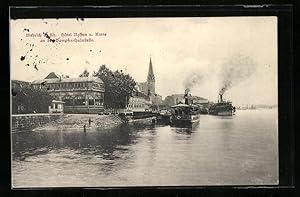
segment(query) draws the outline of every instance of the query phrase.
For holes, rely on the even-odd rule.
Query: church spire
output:
[[[154,82],[155,80],[155,78],[153,70],[151,57],[150,55],[150,60],[148,74],[147,81],[150,82]]]

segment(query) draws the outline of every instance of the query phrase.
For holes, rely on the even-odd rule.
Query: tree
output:
[[[89,76],[89,72],[85,69],[82,74],[79,75],[79,77],[88,77]]]
[[[47,89],[36,89],[29,85],[22,85],[13,82],[12,97],[12,112],[13,114],[24,113],[34,113],[32,112],[41,113],[46,113],[48,112],[48,108],[51,103],[53,99],[51,95],[45,90]]]
[[[128,105],[129,97],[131,96],[136,83],[133,78],[129,75],[117,70],[113,72],[105,65],[102,65],[97,72],[94,72],[93,76],[98,77],[104,82],[105,86],[105,91],[104,98],[105,106],[108,108],[124,108]]]

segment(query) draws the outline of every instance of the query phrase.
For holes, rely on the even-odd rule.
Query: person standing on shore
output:
[[[91,118],[89,118],[88,122],[89,124],[89,128],[91,125],[91,121],[92,123]]]
[[[83,129],[84,129],[84,133],[86,133],[86,124],[84,124]]]

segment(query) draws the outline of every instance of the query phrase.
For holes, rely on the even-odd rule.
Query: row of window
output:
[[[149,101],[142,99],[130,98],[130,103],[149,103]]]
[[[66,95],[68,96],[64,96],[63,99],[83,99],[86,97],[83,95],[76,95],[72,96],[70,95]],[[105,98],[104,97],[104,93],[100,93],[100,94],[95,95],[95,99]],[[92,95],[87,95],[85,96],[89,99],[94,99],[94,96]],[[55,95],[56,100],[60,100],[58,98],[60,97],[56,96]]]
[[[128,108],[143,108],[146,106],[143,104],[128,104]]]
[[[75,105],[78,106],[82,105],[86,105],[86,103],[87,102],[88,102],[87,104],[90,105],[102,106],[103,104],[103,99],[88,99],[87,101],[83,98],[76,98],[76,97],[73,99],[63,99],[64,103],[65,101],[65,106],[71,106]]]
[[[66,83],[50,84],[46,84],[45,86],[50,89],[62,89],[66,88],[64,89],[73,88],[86,88],[88,87],[88,83],[84,82],[78,82],[74,83]],[[34,86],[37,88],[39,88],[43,86],[42,84],[38,84]],[[103,84],[100,84],[97,86],[96,87],[103,88],[104,87]],[[96,86],[92,86],[94,87]]]

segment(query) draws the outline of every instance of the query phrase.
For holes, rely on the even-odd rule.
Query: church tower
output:
[[[155,78],[153,70],[151,56],[150,59],[148,74],[147,78],[148,90],[148,95],[156,94],[155,93]]]

